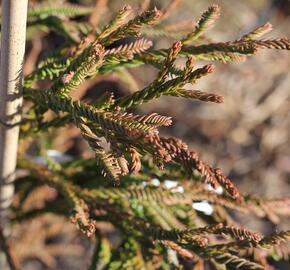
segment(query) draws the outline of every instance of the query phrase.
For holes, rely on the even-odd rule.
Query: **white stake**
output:
[[[4,226],[6,222],[7,209],[10,205],[14,190],[13,180],[14,180],[17,155],[17,151],[19,130],[19,123],[21,119],[22,95],[22,71],[25,49],[27,10],[28,0],[3,0],[2,5],[1,42],[0,75],[0,163],[0,227]]]

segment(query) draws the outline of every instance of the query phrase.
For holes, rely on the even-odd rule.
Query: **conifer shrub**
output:
[[[277,216],[289,214],[290,198],[267,198],[242,194],[222,170],[214,167],[202,159],[198,153],[179,138],[162,136],[158,128],[174,125],[170,116],[159,115],[155,112],[143,115],[137,114],[135,108],[164,96],[175,98],[193,99],[202,102],[223,103],[224,99],[221,95],[198,90],[186,90],[185,85],[193,84],[214,72],[213,62],[239,62],[255,55],[258,51],[267,49],[290,50],[290,40],[286,38],[262,39],[263,35],[271,31],[271,23],[266,23],[237,39],[227,42],[211,41],[206,32],[215,24],[220,15],[220,6],[213,5],[203,12],[191,32],[185,33],[178,28],[179,39],[169,48],[155,50],[151,36],[162,33],[168,35],[172,34],[166,27],[166,21],[177,1],[172,1],[165,10],[151,9],[138,14],[127,5],[115,15],[105,27],[95,28],[87,20],[92,8],[68,4],[56,5],[45,3],[30,7],[28,17],[28,37],[39,31],[53,32],[63,37],[66,41],[50,55],[43,57],[36,69],[26,76],[24,82],[24,105],[18,166],[21,173],[16,180],[17,191],[10,217],[12,228],[43,216],[62,216],[71,221],[82,234],[91,239],[95,246],[90,263],[84,260],[82,269],[118,269],[270,269],[272,262],[289,260],[289,246],[286,241],[290,236],[290,231],[280,231],[268,236],[245,228],[236,221],[234,213],[253,214],[260,218],[275,221]],[[40,163],[27,154],[25,146],[35,137],[73,124],[94,153],[95,158],[84,159],[76,156],[71,161],[59,162],[43,153],[46,162]],[[127,95],[116,98],[110,90],[90,103],[73,98],[71,93],[78,90],[84,81],[140,66],[146,65],[158,71],[156,78],[147,86]],[[105,222],[114,228],[121,240],[114,246],[100,225]],[[13,242],[18,240],[12,238],[4,246],[12,267],[16,268],[17,256],[12,258]],[[209,216],[195,209],[193,205],[201,202],[210,204],[214,212]],[[41,203],[35,207],[25,208],[32,196],[40,198]],[[174,187],[170,189],[166,183],[168,179],[174,182]],[[200,60],[208,62],[200,67],[196,67]],[[217,187],[222,187],[222,193],[216,192]],[[44,234],[39,229],[32,234]],[[43,82],[50,86],[43,89]],[[47,113],[54,116],[47,119]]]

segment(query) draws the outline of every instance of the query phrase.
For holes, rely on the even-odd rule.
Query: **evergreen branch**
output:
[[[211,225],[195,229],[179,230],[172,230],[168,231],[159,229],[153,232],[154,234],[153,238],[160,240],[168,240],[180,242],[186,242],[190,243],[193,238],[197,236],[202,236],[206,234],[213,234],[222,235],[224,234],[229,235],[239,241],[246,240],[255,244],[259,244],[263,237],[259,233],[250,231],[250,230],[240,228],[232,226],[225,226],[221,223],[219,224]]]
[[[105,54],[104,63],[101,67],[100,66],[99,72],[103,74],[118,68],[119,67],[124,67],[128,64],[131,68],[131,64],[129,62],[133,59],[135,54],[139,54],[150,48],[152,46],[152,42],[149,40],[142,38],[130,43],[124,44],[126,45],[121,45],[118,47],[106,50]]]
[[[76,225],[77,228],[84,234],[88,237],[90,237],[93,235],[94,235],[96,229],[95,222],[89,218],[88,210],[86,205],[84,204],[80,205],[75,205],[73,212],[70,218],[71,222]]]
[[[239,269],[263,269],[271,265],[265,260],[276,255],[269,249],[290,238],[289,230],[268,236],[240,227],[228,212],[228,208],[246,213],[253,212],[260,217],[268,217],[276,223],[279,215],[289,215],[289,199],[274,200],[242,195],[229,178],[222,173],[221,169],[212,167],[204,161],[180,139],[160,137],[157,128],[171,125],[172,118],[154,113],[139,115],[125,110],[163,96],[183,97],[218,103],[224,98],[216,94],[184,89],[187,83],[192,83],[214,71],[212,65],[195,68],[195,60],[240,61],[264,48],[290,50],[290,42],[288,38],[257,39],[271,30],[271,25],[267,23],[246,34],[239,39],[227,42],[213,42],[202,34],[213,26],[219,15],[219,7],[215,4],[203,13],[194,30],[186,35],[184,24],[167,26],[163,22],[181,0],[172,0],[163,14],[156,9],[144,12],[129,21],[131,7],[125,6],[102,31],[94,29],[84,18],[90,11],[81,10],[75,5],[43,5],[31,10],[28,24],[31,29],[36,27],[48,34],[50,30],[64,36],[67,42],[64,47],[44,59],[35,71],[25,78],[24,96],[29,102],[21,127],[27,135],[37,131],[44,131],[51,127],[58,127],[73,122],[80,130],[82,136],[94,152],[97,163],[92,159],[59,164],[46,156],[46,166],[37,165],[26,159],[19,161],[19,167],[30,173],[26,178],[30,184],[17,187],[19,196],[14,209],[14,222],[29,219],[47,212],[71,217],[71,221],[87,236],[94,235],[98,222],[110,222],[122,237],[120,244],[111,255],[109,242],[101,236],[92,258],[90,269],[123,269],[168,268],[181,266],[180,257],[172,264],[168,248],[179,255],[194,261],[198,260],[205,266],[206,259],[216,268]],[[159,73],[153,82],[141,90],[117,99],[110,93],[106,93],[90,104],[72,99],[67,94],[81,85],[86,78],[114,71],[119,68],[133,68],[147,63],[158,69]],[[169,48],[149,51],[152,42],[144,38],[125,40],[125,38],[139,36],[141,32],[185,37]],[[29,204],[25,198],[40,194],[36,187],[39,180],[55,188],[60,194],[38,208],[33,205],[27,210],[23,203]],[[191,203],[202,200],[214,205],[213,215],[206,216]],[[48,89],[33,90],[35,81],[49,79],[52,86]],[[117,186],[122,179],[122,188],[108,187],[102,176],[106,176]],[[54,119],[45,122],[45,113],[48,109],[58,113]],[[220,194],[208,190],[208,183],[214,188],[222,185],[224,193]],[[186,59],[185,69],[175,66],[176,61]],[[176,181],[174,188],[168,188],[166,180]],[[153,246],[155,240],[166,246]],[[260,265],[245,258],[256,258]],[[149,159],[140,160],[144,154],[149,154]],[[77,18],[63,22],[64,17]],[[191,46],[191,40],[199,43]],[[103,146],[101,138],[108,144]],[[159,23],[158,28],[150,27]],[[158,187],[154,186],[158,178]],[[238,254],[245,256],[241,259]]]
[[[100,73],[106,73],[113,70],[117,68],[127,67],[131,68],[137,66],[139,66],[146,63],[152,65],[157,68],[161,70],[164,66],[164,59],[162,60],[154,59],[150,56],[151,54],[146,52],[144,55],[144,53],[136,54],[134,55],[130,51],[120,54],[107,56],[105,60],[106,60],[104,65],[100,68]],[[170,68],[170,73],[175,74],[181,75],[183,71],[181,71],[176,68],[172,66]],[[141,58],[138,57],[141,56]]]
[[[213,93],[207,93],[202,91],[196,90],[191,90],[179,89],[174,92],[168,94],[168,95],[178,97],[190,98],[199,100],[207,102],[219,103],[223,103],[224,99],[223,96],[218,95]]]
[[[264,35],[271,31],[272,29],[272,24],[268,22],[258,27],[252,31],[244,35],[239,39],[241,40],[251,40],[259,38]]]
[[[102,31],[97,38],[97,40],[98,42],[105,39],[106,38],[117,30],[125,24],[126,20],[131,13],[132,12],[132,8],[128,5],[125,5],[109,23]],[[105,45],[106,45],[104,42],[102,43]]]
[[[73,4],[62,4],[64,3],[59,4],[52,1],[47,1],[47,2],[30,7],[28,11],[28,19],[37,18],[44,18],[50,16],[57,16],[76,17],[83,16],[87,15],[91,13],[93,9],[92,7],[87,7],[79,5]]]
[[[205,227],[200,229],[196,229],[195,232],[202,233],[207,232],[205,233],[224,234],[229,235],[235,239],[239,241],[246,240],[253,243],[259,243],[259,242],[263,237],[260,233],[251,231],[246,229],[232,226],[225,226],[221,223],[216,225]]]
[[[210,245],[210,250],[213,251],[225,252],[225,253],[229,252],[230,253],[234,253],[236,249],[237,250],[243,251],[244,250],[248,250],[253,247],[256,246],[256,243],[246,240],[237,240],[229,242],[220,244],[218,244]]]
[[[111,72],[115,69],[120,68],[132,68],[147,64],[159,69],[163,66],[163,62],[166,55],[167,50],[160,50],[158,51],[148,52],[140,54],[135,54],[132,59],[132,55],[123,55],[116,57],[109,56],[106,61],[104,65],[100,68],[99,72],[103,74],[106,73]],[[199,54],[194,55],[195,59],[199,60],[212,61],[220,61],[225,63],[231,61],[236,61],[240,62],[245,61],[247,55],[242,55],[238,53],[212,52],[211,53]],[[170,68],[170,74],[181,75],[182,71],[175,67]],[[179,55],[180,59],[182,57],[194,56],[184,52],[180,52]]]
[[[242,200],[242,196],[237,189],[229,179],[222,175],[220,170],[214,170],[208,165],[199,159],[198,155],[194,152],[187,149],[187,145],[181,141],[174,138],[164,139],[166,138],[161,138],[161,142],[163,146],[167,149],[175,161],[183,165],[185,170],[191,175],[193,174],[193,169],[197,169],[200,173],[205,179],[205,182],[211,184],[215,189],[220,183],[224,187],[227,192],[231,195],[231,197],[240,201]]]
[[[64,94],[68,93],[75,89],[84,81],[86,77],[91,76],[96,73],[97,68],[102,64],[103,60],[104,50],[101,45],[97,44],[97,45],[90,47],[88,51],[87,50],[79,57],[68,66],[66,70],[60,74],[61,77],[54,83],[50,90],[54,92],[58,92]]]
[[[161,67],[158,75],[156,81],[159,82],[163,82],[169,74],[170,70],[173,66],[178,54],[181,50],[182,46],[182,44],[179,40],[177,43],[176,41],[168,52],[168,54],[163,63]]]
[[[239,40],[234,42],[218,43],[214,43],[196,46],[184,46],[182,50],[179,54],[179,57],[183,57],[193,55],[196,59],[209,60],[216,60],[225,62],[228,61],[245,61],[245,55],[254,55],[258,48],[266,48],[289,49],[289,43],[288,39],[275,39],[273,40]],[[162,62],[168,53],[168,49],[163,49],[144,54],[135,55],[133,59],[127,56],[124,60],[115,59],[115,64],[111,68],[107,67],[106,71],[101,71],[103,73],[121,66],[132,67],[138,66],[147,63],[159,67],[161,66],[160,60]],[[28,86],[27,82],[48,78],[52,79],[69,65],[66,59],[62,62],[51,63],[42,67],[26,78],[26,82],[25,85]],[[112,65],[112,59],[108,60]]]
[[[138,36],[140,31],[143,26],[154,25],[158,20],[161,16],[161,12],[156,9],[154,9],[150,11],[146,11],[141,14],[137,16],[121,27],[118,28],[104,38],[98,38],[98,41],[105,46],[106,46],[113,43],[114,41],[119,40],[127,36]]]
[[[186,249],[183,248],[179,245],[172,241],[168,240],[162,240],[161,243],[173,250],[177,252],[177,254],[178,254],[183,257],[190,260],[194,257],[192,253]]]
[[[95,222],[90,218],[88,205],[86,203],[79,195],[79,189],[77,188],[71,183],[60,178],[60,176],[52,173],[46,168],[42,167],[31,162],[27,160],[21,160],[21,165],[25,167],[30,169],[32,176],[37,176],[37,179],[46,184],[53,187],[61,193],[69,204],[70,208],[72,209],[71,218],[71,222],[75,224],[77,227],[79,229],[88,237],[92,236],[95,232],[96,228],[95,226]]]
[[[155,51],[135,55],[131,60],[127,55],[126,61],[121,61],[117,59],[112,63],[111,62],[112,66],[107,65],[104,72],[102,66],[99,73],[106,73],[115,69],[124,67],[128,68],[132,68],[140,66],[146,64],[150,64],[150,65],[159,69],[161,68],[165,57],[167,53],[167,49]],[[198,60],[213,61],[220,61],[225,63],[230,61],[238,62],[242,62],[246,60],[246,56],[239,53],[225,52],[215,52],[191,54],[186,52],[179,52],[179,57],[181,58],[183,57],[194,56],[194,58]],[[181,71],[175,68],[171,68],[171,74],[181,75]],[[252,54],[256,51],[253,50],[251,54]]]
[[[53,62],[50,62],[37,69],[27,76],[25,77],[24,82],[24,86],[28,88],[32,86],[34,82],[48,78],[48,79],[52,80],[59,76],[60,73],[63,72],[70,62],[67,59],[65,60]]]
[[[48,57],[42,61],[37,70],[33,72],[25,78],[25,86],[30,88],[34,81],[43,80],[47,78],[51,80],[56,78],[59,79],[54,82],[55,85],[54,88],[63,85],[63,80],[67,82],[67,78],[72,79],[75,72],[79,71],[82,77],[84,77],[85,70],[90,68],[89,66],[95,64],[95,72],[92,67],[91,73],[96,73],[98,67],[102,62],[104,54],[104,50],[102,46],[95,42],[89,43],[89,40],[85,38],[78,45],[74,46],[69,49],[64,49],[59,52]],[[74,78],[77,79],[77,76]]]
[[[132,162],[131,167],[131,172],[136,174],[137,173],[141,170],[141,160],[140,155],[136,149],[132,147],[131,148],[130,146],[129,151],[131,158]]]
[[[194,56],[195,59],[220,61],[224,62],[231,61],[245,61],[245,55],[251,55],[255,53],[257,49],[255,44],[247,42],[237,42],[219,43],[214,43],[206,45],[194,46],[184,46],[183,49],[179,52],[178,57],[183,57]],[[161,50],[132,55],[133,54],[123,54],[111,56],[106,56],[104,65],[100,69],[99,73],[106,73],[120,67],[128,67],[130,68],[142,65],[146,63],[154,66],[158,68],[162,67],[163,61],[167,57],[169,50],[167,49],[161,49]],[[41,67],[25,78],[25,86],[27,87],[31,86],[31,82],[47,78],[54,79],[71,64],[70,58],[59,61],[49,62],[48,64]],[[170,72],[179,75],[181,71],[171,68]]]
[[[189,175],[193,175],[196,168],[204,178],[204,182],[211,184],[214,188],[218,186],[218,184],[208,164],[200,160],[196,152],[188,150],[188,146],[180,140],[175,138],[162,138],[164,137],[156,138],[156,137],[151,139],[152,142],[157,141],[168,153],[174,161],[182,165],[185,170]]]
[[[140,123],[141,124],[142,124],[154,127],[166,126],[170,126],[172,123],[172,118],[170,117],[159,115],[157,113],[153,113],[146,115],[135,115],[131,113],[125,113],[127,112],[119,114],[121,119],[122,117],[123,121],[129,121],[127,122],[135,121]]]
[[[214,169],[204,162],[199,158],[197,153],[193,151],[188,150],[188,146],[183,142],[179,139],[175,138],[167,138],[161,137],[157,134],[153,132],[149,133],[136,132],[132,132],[128,131],[127,135],[128,137],[122,137],[123,141],[130,145],[133,145],[139,149],[146,152],[150,153],[161,167],[163,167],[163,163],[173,161],[181,165],[186,172],[189,176],[193,176],[196,170],[203,176],[202,180],[206,183],[211,184],[215,188],[219,185],[219,181],[232,198],[240,202],[243,202],[243,197],[231,182],[231,181],[220,173],[219,169]]]
[[[152,155],[159,166],[163,167],[163,163],[173,161],[177,163],[182,166],[189,176],[195,175],[195,169],[203,176],[202,180],[207,183],[211,184],[215,189],[219,184],[219,183],[216,177],[221,177],[228,180],[224,183],[219,179],[223,185],[226,191],[230,194],[232,198],[242,203],[243,201],[243,197],[230,181],[226,177],[219,173],[215,175],[215,171],[220,169],[214,169],[204,162],[200,160],[196,152],[188,150],[188,146],[180,140],[175,138],[167,138],[159,137],[157,133],[153,132],[145,133],[137,131],[127,131],[126,137],[112,137],[113,140],[121,140],[125,143],[131,146],[137,147],[140,151],[144,151],[144,150]]]
[[[68,73],[75,72],[79,66],[84,65],[87,60],[93,56],[94,52],[99,49],[103,54],[101,47],[97,43],[89,44],[89,38],[83,38],[80,43],[69,48],[64,48],[59,50],[51,55],[50,55],[40,62],[37,69],[30,74],[25,78],[24,83],[25,87],[31,87],[34,81],[43,80],[47,78],[52,80],[60,76],[60,74],[64,75]]]
[[[251,42],[256,46],[259,48],[275,49],[284,50],[290,50],[290,40],[286,38],[281,38],[279,39],[258,40],[252,40]]]
[[[251,247],[267,249],[271,249],[276,246],[281,244],[283,242],[290,240],[290,231],[282,231],[278,233],[275,233],[269,236],[262,236],[261,234],[257,233],[249,232],[248,230],[231,227],[227,226],[229,227],[225,227],[226,230],[232,230],[232,235],[238,235],[234,237],[237,241],[228,243],[210,246],[211,250],[228,251],[237,249],[247,249]],[[241,235],[241,231],[242,229],[242,233]]]
[[[71,203],[71,207],[73,211],[70,218],[72,223],[76,225],[78,229],[88,237],[91,237],[95,232],[96,228],[94,223],[90,218],[88,212],[88,207],[85,203],[84,201],[77,197],[77,195],[67,186],[62,190],[62,194],[66,196],[67,200]]]
[[[95,153],[96,159],[98,163],[98,164],[102,169],[102,173],[105,177],[108,176],[108,178],[112,181],[114,185],[119,185],[120,183],[120,177],[123,173],[122,169],[118,162],[118,159],[114,157],[111,153],[106,153],[104,149],[100,144],[99,140],[92,132],[87,126],[82,123],[78,123],[79,128],[80,127],[82,135],[84,138],[89,144],[92,149]]]
[[[103,128],[109,130],[113,130],[119,133],[124,133],[124,127],[120,124],[118,120],[111,118],[112,114],[110,113],[106,113],[96,109],[93,107],[79,101],[74,101],[70,98],[66,97],[61,97],[57,95],[54,95],[47,91],[41,91],[38,94],[37,92],[39,100],[45,104],[51,109],[56,112],[60,111],[69,113],[73,116],[84,117],[89,120],[99,125]]]
[[[101,46],[96,42],[92,42],[90,37],[88,36],[83,37],[78,44],[63,48],[59,53],[53,54],[44,60],[45,61],[40,62],[46,64],[49,60],[53,62],[57,62],[59,59],[59,57],[68,59],[70,65],[75,59],[75,65],[72,65],[73,70],[75,70],[77,66],[83,62],[92,52],[96,47]],[[78,57],[81,55],[82,53],[82,57]]]
[[[207,65],[202,68],[197,69],[188,75],[186,76],[180,76],[174,79],[158,84],[155,81],[147,87],[140,91],[134,93],[128,96],[116,100],[116,105],[122,108],[126,108],[138,105],[140,105],[153,99],[159,98],[161,96],[168,93],[173,92],[177,89],[183,86],[187,83],[195,83],[199,79],[204,76],[214,71],[212,65]]]
[[[235,41],[233,42],[223,42],[206,44],[195,46],[184,46],[182,50],[183,53],[196,56],[197,55],[204,55],[210,53],[217,53],[215,52],[224,53],[237,53],[246,55],[250,55],[254,54],[257,50],[256,46],[255,48],[255,43],[243,41]]]
[[[234,270],[238,269],[239,270],[264,270],[264,267],[259,264],[255,263],[243,258],[241,258],[237,256],[230,253],[226,253],[218,251],[211,251],[207,250],[206,252],[200,251],[202,252],[196,252],[199,256],[213,258],[217,263],[226,265],[228,269]]]
[[[41,91],[33,90],[27,90],[27,95],[34,97],[39,101],[42,106],[46,106],[52,110],[56,112],[62,111],[63,112],[67,112],[73,117],[79,118],[83,117],[92,122],[98,125],[105,130],[115,131],[118,134],[128,134],[128,130],[138,130],[146,132],[151,131],[155,131],[155,127],[163,123],[170,124],[170,119],[154,115],[144,116],[135,116],[128,114],[126,115],[129,117],[123,117],[127,114],[117,112],[107,112],[103,111],[85,103],[78,101],[74,101],[69,97],[64,96],[60,96],[52,93],[48,90]]]
[[[256,53],[257,49],[253,43],[244,41],[234,41],[232,42],[225,42],[205,44],[194,46],[195,45],[187,46],[183,46],[182,50],[179,53],[179,57],[183,57],[194,56],[195,59],[210,60],[221,60],[225,61],[228,59],[232,59],[237,61],[241,61],[240,57],[243,55],[252,55]],[[161,50],[152,51],[148,53],[134,56],[140,61],[142,60],[146,62],[147,60],[153,61],[162,61],[168,54],[169,49],[159,49]],[[237,57],[236,59],[233,57]]]
[[[271,247],[275,245],[279,245],[282,242],[286,240],[290,240],[290,232],[289,230],[287,231],[282,231],[278,233],[276,233],[270,236],[265,237],[257,244],[262,247]]]
[[[50,178],[46,177],[45,172],[44,170],[43,172],[43,176],[41,176],[41,180],[51,185],[61,192],[62,194],[70,204],[71,209],[73,209],[71,216],[71,221],[88,237],[92,236],[95,232],[96,227],[95,226],[94,222],[90,219],[88,212],[88,206],[77,194],[75,189],[72,184],[68,182],[61,184],[59,180],[56,177],[50,176]]]
[[[226,190],[233,198],[238,200],[242,200],[242,196],[239,192],[229,180],[224,176],[215,173],[215,171],[209,165],[204,162],[200,160],[196,152],[188,150],[188,146],[180,140],[173,138],[155,138],[151,141],[157,140],[168,152],[173,159],[173,160],[182,165],[189,175],[193,175],[193,170],[197,169],[204,178],[204,182],[211,184],[214,188],[218,186],[218,183],[223,185]]]
[[[95,151],[96,157],[98,164],[102,169],[102,174],[112,180],[113,184],[113,185],[118,186],[120,185],[120,177],[123,173],[122,169],[119,163],[117,158],[111,153],[106,153],[104,150],[100,149],[96,149]]]
[[[194,31],[193,32],[188,34],[182,41],[185,44],[197,39],[198,38],[206,31],[208,31],[213,25],[220,15],[220,7],[217,5],[212,5],[202,14],[200,20],[198,21]]]
[[[224,63],[231,62],[243,62],[247,59],[246,55],[241,54],[237,52],[238,53],[224,52],[211,52],[213,53],[209,53],[197,55],[195,57],[200,60],[211,61],[219,61]],[[251,54],[250,52],[250,55],[255,53],[255,51],[253,49]]]
[[[121,53],[121,54],[128,53],[137,54],[145,51],[151,47],[153,43],[151,42],[153,41],[143,38],[139,39],[136,40],[136,41],[129,43],[127,43],[118,47],[113,48],[105,51],[105,56],[113,54],[114,55]]]
[[[215,177],[218,183],[234,198],[242,199],[240,194],[239,192],[230,179],[229,179],[224,175],[223,174],[220,168],[216,168],[212,170],[214,171],[213,172]]]
[[[158,241],[167,240],[172,241],[181,244],[192,243],[200,247],[203,247],[207,245],[208,241],[207,237],[202,236],[192,233],[188,230],[181,231],[179,230],[172,230],[156,229],[150,228],[145,232],[149,235],[155,240],[160,240]]]

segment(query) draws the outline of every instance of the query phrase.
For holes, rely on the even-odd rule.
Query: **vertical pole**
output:
[[[25,49],[27,10],[28,0],[4,0],[2,3],[1,41],[0,76],[0,227],[4,228],[5,223],[7,222],[7,209],[10,205],[12,197],[14,193],[14,187],[13,182],[15,175],[19,129],[19,123],[21,119],[22,95],[22,71]]]

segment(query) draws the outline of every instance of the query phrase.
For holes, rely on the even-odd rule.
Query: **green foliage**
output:
[[[40,165],[26,157],[23,153],[19,155],[18,167],[28,172],[27,176],[18,178],[20,205],[14,208],[11,219],[15,222],[23,222],[47,213],[52,213],[67,216],[83,234],[96,237],[96,246],[89,269],[185,269],[182,258],[190,260],[193,265],[210,263],[216,269],[264,269],[259,258],[250,258],[249,251],[254,248],[269,258],[273,257],[272,247],[289,238],[289,231],[267,236],[241,227],[230,217],[229,210],[245,213],[252,213],[270,219],[272,215],[287,214],[290,199],[269,199],[243,195],[221,169],[212,167],[204,161],[180,139],[160,136],[157,128],[171,125],[172,118],[154,113],[140,115],[127,110],[165,96],[189,98],[207,102],[222,103],[224,98],[217,94],[183,88],[188,84],[193,84],[214,71],[214,67],[211,63],[199,68],[195,67],[197,60],[218,61],[240,61],[262,49],[290,49],[290,41],[286,39],[258,39],[272,28],[268,23],[234,41],[222,42],[204,42],[204,34],[217,20],[220,12],[219,7],[214,5],[204,12],[193,30],[182,37],[169,48],[150,50],[153,43],[149,38],[139,38],[141,32],[150,35],[149,29],[164,27],[165,13],[155,9],[144,12],[128,20],[134,11],[127,5],[100,31],[93,31],[93,26],[87,26],[88,32],[76,27],[75,17],[83,19],[93,9],[71,5],[54,5],[50,3],[33,7],[29,12],[29,28],[45,25],[48,30],[62,36],[66,42],[53,54],[41,60],[38,67],[24,78],[24,93],[27,109],[23,112],[22,140],[71,124],[77,127],[95,155],[95,159],[78,159],[62,164]],[[116,74],[117,70],[137,67],[142,65],[148,65],[158,69],[158,75],[149,85],[130,94],[117,98],[111,93],[105,94],[90,104],[70,96],[85,81],[104,74]],[[26,210],[21,207],[36,187],[48,184],[60,194],[39,208]],[[99,228],[98,222],[107,222],[120,232],[121,243],[116,247],[112,247],[108,238]],[[193,208],[191,204],[206,201],[212,205],[214,212],[210,217]],[[165,183],[167,179],[174,180],[177,187],[169,189]],[[209,190],[208,186],[224,188],[222,194]],[[45,115],[52,112],[54,118],[46,120]],[[169,256],[171,251],[177,256],[175,261]],[[47,88],[40,87],[42,81],[47,81]],[[183,68],[176,65],[177,60],[183,62]],[[77,32],[77,36],[71,36],[71,29]],[[274,206],[281,202],[279,210]],[[69,29],[64,24],[74,26]],[[160,184],[154,185],[154,179]],[[68,20],[63,23],[63,16]]]
[[[184,44],[185,43],[188,43],[194,40],[199,38],[202,34],[210,28],[218,18],[220,15],[220,10],[219,6],[215,5],[213,5],[209,7],[208,10],[203,13],[194,30],[192,33],[188,34],[188,36],[183,39]]]
[[[63,16],[72,18],[74,17],[88,15],[91,13],[92,9],[93,8],[76,5],[64,3],[61,1],[48,1],[48,2],[30,7],[28,13],[28,19],[43,18],[51,16]]]

